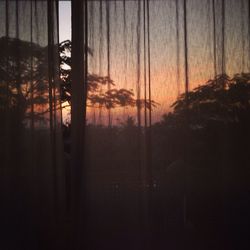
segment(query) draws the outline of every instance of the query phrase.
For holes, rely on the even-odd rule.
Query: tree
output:
[[[205,84],[198,86],[193,90],[186,94],[182,94],[172,106],[174,109],[173,113],[164,116],[164,119],[172,122],[182,121],[187,118],[190,126],[203,128],[211,122],[218,122],[226,124],[229,123],[237,123],[242,121],[250,115],[250,73],[242,73],[240,74],[236,74],[231,78],[225,74],[216,76],[215,79],[210,80]]]
[[[10,119],[18,124],[20,124],[27,119],[31,119],[31,123],[34,123],[34,120],[44,120],[43,112],[39,112],[39,108],[43,106],[47,111],[47,107],[49,95],[48,90],[49,86],[48,79],[48,59],[46,56],[47,47],[42,47],[37,44],[20,40],[21,39],[13,38],[2,37],[0,40],[1,53],[0,51],[0,72],[1,76],[0,81],[0,106],[1,116],[5,116],[7,110]]]
[[[87,98],[87,106],[95,108],[100,108],[104,107],[108,110],[113,109],[117,107],[134,107],[143,106],[146,102],[146,108],[151,109],[158,104],[152,100],[151,101],[142,99],[138,100],[134,98],[133,90],[124,89],[124,88],[119,89],[115,88],[115,82],[107,76],[100,76],[96,74],[88,74],[87,79],[88,80],[87,89],[88,93]],[[67,40],[60,43],[59,47],[60,57],[60,70],[62,82],[61,86],[62,92],[62,102],[68,102],[71,106],[71,87],[72,83],[71,72],[71,41]],[[88,52],[92,57],[93,51],[88,47]],[[105,86],[107,90],[103,90]],[[107,86],[111,87],[109,90]]]

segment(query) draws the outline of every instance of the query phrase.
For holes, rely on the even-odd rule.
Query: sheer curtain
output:
[[[250,100],[250,63],[249,59],[250,47],[250,5],[249,0],[93,0],[72,1],[72,47],[71,126],[71,155],[70,178],[65,178],[60,128],[61,122],[60,90],[59,85],[57,1],[28,0],[18,1],[5,0],[0,2],[0,103],[1,121],[0,126],[1,186],[1,248],[6,249],[168,249],[243,249],[249,245],[248,228],[250,221],[249,182]],[[62,221],[64,210],[64,191],[70,194],[71,219]],[[71,182],[65,191],[64,179]]]
[[[90,246],[96,249],[108,248],[113,249],[205,249],[239,248],[248,243],[244,220],[249,224],[249,176],[247,155],[249,151],[248,139],[249,109],[248,91],[250,63],[249,59],[250,47],[249,11],[250,5],[248,0],[155,0],[124,1],[120,0],[94,1],[72,1],[73,18],[72,69],[75,79],[75,86],[72,90],[72,132],[77,139],[72,141],[73,158],[78,163],[71,166],[75,176],[81,175],[78,185],[82,185],[85,200],[84,225],[88,236],[86,240]],[[84,108],[80,111],[81,102],[86,103],[86,118]],[[85,127],[83,134],[78,134],[81,127]],[[240,211],[244,211],[244,218],[239,215]],[[84,154],[79,149],[85,147]],[[85,66],[78,69],[79,64]]]
[[[55,249],[58,222],[64,210],[63,193],[63,162],[62,157],[61,122],[59,72],[58,37],[58,10],[57,1],[35,1],[31,0],[23,1],[7,1],[0,1],[0,108],[1,124],[0,134],[1,182],[0,186],[1,196],[1,238],[0,249]]]

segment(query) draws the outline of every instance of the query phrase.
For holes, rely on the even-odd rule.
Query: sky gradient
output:
[[[151,81],[151,99],[160,104],[152,112],[153,121],[160,120],[164,113],[171,111],[171,104],[176,101],[178,95],[184,92],[186,83],[191,90],[213,78],[217,74],[224,72],[231,76],[240,72],[247,72],[249,68],[249,45],[246,41],[250,35],[246,24],[248,20],[248,0],[243,0],[241,6],[237,0],[225,1],[224,11],[225,15],[223,20],[223,7],[221,2],[216,3],[214,11],[212,1],[203,1],[191,0],[187,1],[186,16],[184,17],[183,1],[169,1],[149,1],[149,14],[144,10],[143,1],[113,1],[107,2],[89,1],[88,8],[88,46],[92,49],[92,54],[88,59],[88,73],[103,76],[109,75],[115,84],[112,88],[133,90],[136,99],[149,98],[149,76]],[[71,38],[71,8],[69,0],[59,2],[60,42]],[[133,114],[136,116],[136,108],[129,107],[125,111],[118,108],[112,111],[115,120],[121,114],[125,116]],[[184,72],[187,65],[187,80]],[[98,111],[100,107],[96,107],[93,112]],[[185,42],[185,32],[187,33]]]
[[[69,1],[59,1],[59,40],[60,42],[66,40],[71,40],[71,2]]]

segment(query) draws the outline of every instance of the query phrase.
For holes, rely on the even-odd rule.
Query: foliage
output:
[[[21,119],[29,118],[31,116],[41,120],[40,113],[33,107],[37,105],[46,105],[48,102],[48,59],[46,56],[47,48],[33,43],[24,41],[14,38],[1,37],[0,40],[1,53],[0,51],[0,72],[1,76],[0,83],[0,101],[1,105],[0,108],[2,112],[7,108],[12,115],[20,120]],[[33,110],[32,114],[28,111]]]
[[[190,126],[199,127],[204,127],[210,122],[232,123],[241,121],[245,116],[250,114],[250,73],[243,73],[239,74],[235,74],[233,78],[231,78],[225,74],[219,75],[205,84],[199,86],[193,90],[186,94],[182,94],[172,106],[174,109],[173,113],[164,116],[164,120],[167,120],[173,122],[188,120]]]
[[[87,105],[90,107],[97,107],[99,108],[104,107],[107,109],[112,109],[118,107],[136,107],[141,108],[144,104],[147,109],[151,109],[157,105],[156,101],[150,100],[146,100],[142,99],[138,100],[134,98],[133,90],[129,90],[124,88],[119,89],[115,88],[115,82],[107,76],[100,76],[96,74],[88,74],[87,79],[87,89],[88,93],[87,98]],[[61,89],[62,87],[62,102],[67,102],[71,105],[71,88],[72,84],[71,69],[71,41],[67,40],[60,43],[59,47],[60,57],[60,70],[62,82]],[[93,56],[93,51],[88,47],[88,53]]]
[[[72,84],[71,69],[71,41],[67,40],[62,42],[61,42],[59,46],[60,60],[60,76],[62,81],[61,85],[62,93],[61,98],[62,102],[69,102],[70,105],[71,103],[71,88]],[[107,86],[109,83],[112,87],[114,84],[113,82],[109,77],[105,76],[99,76],[95,74],[89,74],[88,77],[88,83],[87,87],[88,93],[93,94],[97,92],[101,92],[102,86]],[[88,52],[92,55],[92,51],[88,48]]]

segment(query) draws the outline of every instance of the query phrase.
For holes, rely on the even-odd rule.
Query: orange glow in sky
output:
[[[217,73],[221,73],[222,56],[220,48],[221,34],[217,32],[218,45],[216,43],[217,55],[214,54],[213,20],[211,2],[202,2],[190,1],[187,9],[193,12],[188,12],[187,29],[187,50],[184,49],[183,13],[179,8],[179,18],[177,27],[175,1],[154,1],[150,6],[150,27],[145,26],[143,31],[143,18],[138,19],[138,1],[127,1],[124,13],[123,1],[109,1],[109,44],[107,34],[106,9],[104,3],[100,13],[100,1],[90,1],[89,10],[89,46],[93,51],[93,55],[89,57],[88,65],[89,73],[97,74],[101,76],[107,76],[109,67],[110,78],[115,82],[115,88],[125,88],[134,92],[136,98],[140,91],[140,98],[144,99],[145,83],[146,78],[146,90],[148,99],[149,71],[149,59],[148,48],[150,47],[151,99],[160,104],[152,112],[153,121],[159,121],[164,113],[171,111],[171,104],[176,101],[178,95],[185,91],[185,53],[187,53],[188,62],[189,91],[215,77],[214,64],[216,60]],[[228,9],[225,26],[225,71],[230,75],[244,71],[250,66],[246,63],[249,59],[246,53],[247,46],[244,40],[248,30],[240,30],[241,11],[234,10],[233,16]],[[70,39],[71,25],[70,2],[60,1],[60,41]],[[119,119],[125,119],[129,115],[136,117],[136,108],[118,108],[111,111],[114,120]],[[96,108],[95,110],[88,108],[89,121],[101,111]],[[150,32],[150,46],[146,40],[148,32]],[[103,110],[103,116],[107,115],[107,111]],[[69,111],[65,109],[62,113],[66,114]],[[243,33],[236,36],[239,32]]]

